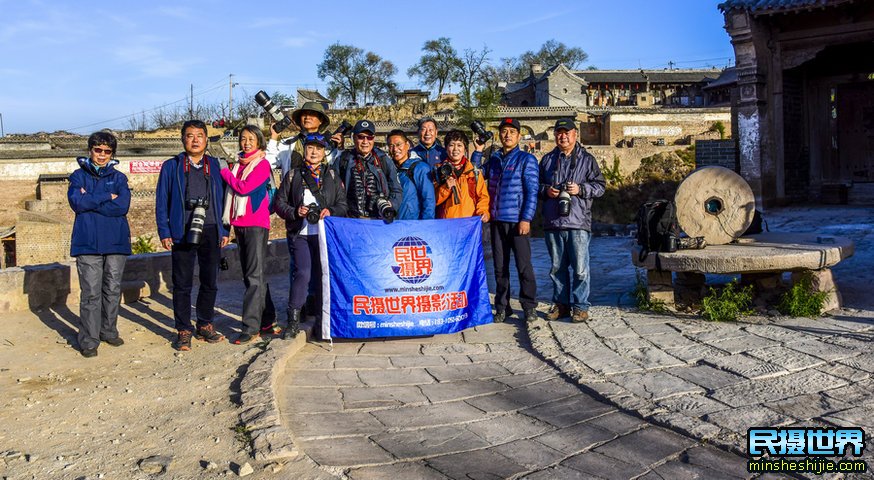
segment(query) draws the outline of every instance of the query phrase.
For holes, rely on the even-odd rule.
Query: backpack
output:
[[[638,231],[637,236],[637,243],[642,247],[638,259],[642,262],[650,252],[671,252],[676,251],[676,240],[680,234],[676,213],[676,207],[674,202],[662,199],[643,204],[639,209],[636,218]]]
[[[747,229],[741,236],[753,235],[761,233],[765,231],[769,231],[768,224],[764,219],[761,211],[756,208],[751,224]]]

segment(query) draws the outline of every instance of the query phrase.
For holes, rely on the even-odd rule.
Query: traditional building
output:
[[[846,0],[729,0],[719,5],[735,51],[739,97],[734,103],[733,114],[737,127],[740,172],[750,183],[760,206],[806,201],[874,203],[874,2]]]
[[[540,65],[531,66],[531,73],[527,79],[521,82],[506,84],[503,96],[504,103],[508,106],[571,106],[580,108],[595,107],[626,106],[648,107],[657,106],[702,107],[707,105],[707,98],[703,90],[706,85],[719,77],[722,71],[718,69],[688,70],[571,70],[562,64],[543,71]]]
[[[334,102],[324,96],[316,90],[298,89],[297,92],[297,105],[300,106],[307,102],[314,102],[321,103],[326,110],[334,109]]]
[[[416,104],[418,105],[427,103],[430,96],[430,92],[417,89],[408,90],[410,89],[397,92],[395,96],[396,103]]]

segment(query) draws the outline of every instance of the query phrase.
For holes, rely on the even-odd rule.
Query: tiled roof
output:
[[[746,10],[755,13],[760,13],[779,12],[796,10],[830,6],[846,3],[852,0],[728,0],[718,5],[718,8],[723,12],[734,10]]]
[[[621,70],[617,71],[597,70],[573,71],[576,76],[583,79],[590,84],[595,83],[644,83],[648,79],[652,83],[697,83],[715,79],[720,75],[721,70],[646,70],[642,72],[638,70]]]

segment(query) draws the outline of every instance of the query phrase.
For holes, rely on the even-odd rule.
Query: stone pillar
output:
[[[647,270],[647,290],[649,301],[658,301],[662,302],[669,308],[674,308],[675,302],[674,288],[672,278],[672,272],[668,271]]]
[[[768,206],[774,204],[777,190],[774,154],[774,141],[772,119],[769,113],[772,106],[768,101],[768,76],[771,52],[768,46],[770,35],[768,31],[755,23],[755,18],[747,11],[733,10],[725,13],[726,27],[735,50],[739,97],[738,102],[733,105],[733,114],[737,119],[737,136],[739,155],[740,173],[751,186],[758,206]]]
[[[811,276],[811,287],[814,292],[826,292],[827,294],[823,306],[823,312],[841,308],[842,304],[842,298],[837,286],[834,281],[832,273],[830,269],[823,269],[819,270],[802,272],[793,272],[791,278],[793,285],[800,280],[803,275],[808,274]]]

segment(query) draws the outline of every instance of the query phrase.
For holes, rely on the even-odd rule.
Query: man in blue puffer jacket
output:
[[[512,313],[509,304],[509,262],[511,250],[515,256],[520,286],[520,299],[527,322],[537,320],[536,282],[531,261],[530,224],[535,214],[539,183],[539,173],[536,157],[518,149],[521,127],[517,119],[505,118],[499,123],[499,133],[502,149],[494,152],[485,166],[485,170],[490,198],[490,233],[496,282],[494,321],[499,323]],[[484,146],[474,141],[476,152],[472,157],[472,163],[479,164]]]
[[[200,120],[189,120],[182,125],[181,134],[185,151],[163,163],[156,188],[156,224],[161,244],[166,250],[171,250],[174,318],[178,336],[172,347],[181,351],[191,350],[191,336],[210,343],[217,343],[225,338],[213,328],[214,311],[221,248],[228,244],[229,232],[222,222],[224,186],[220,173],[221,168],[218,159],[205,154],[208,145],[207,126]],[[191,299],[195,262],[199,265],[200,286],[197,297],[196,311],[197,323],[195,333],[191,323]],[[199,205],[205,206],[205,217],[202,223],[202,236],[198,239],[190,234],[195,207]]]
[[[101,131],[91,135],[88,140],[90,158],[82,157],[76,159],[81,168],[71,174],[68,195],[69,204],[76,214],[71,237],[71,256],[76,258],[80,289],[80,325],[78,340],[81,354],[86,357],[95,357],[101,340],[113,346],[120,346],[124,343],[116,329],[122,278],[126,257],[131,254],[130,231],[126,215],[129,209],[131,196],[127,178],[124,174],[115,170],[118,161],[111,158],[117,147],[117,140],[110,132]]]

